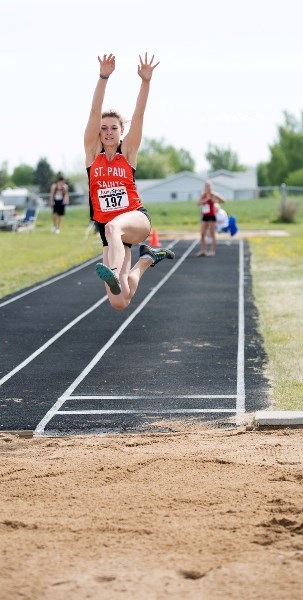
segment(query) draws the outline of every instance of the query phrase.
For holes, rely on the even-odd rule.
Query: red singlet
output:
[[[202,198],[204,199],[207,198],[207,202],[202,204],[202,209],[201,207],[202,215],[205,216],[215,216],[216,212],[215,209],[215,204],[212,194],[211,196],[207,196],[203,194]]]
[[[135,170],[121,153],[119,146],[113,159],[109,161],[104,152],[101,152],[87,170],[89,182],[89,192],[90,214],[92,220],[102,223],[106,223],[110,221],[118,215],[141,208],[143,205],[141,201],[135,183]]]

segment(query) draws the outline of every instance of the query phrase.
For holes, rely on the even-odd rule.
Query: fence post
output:
[[[281,202],[282,212],[286,205],[287,193],[287,187],[285,183],[282,183],[280,187],[281,195]]]

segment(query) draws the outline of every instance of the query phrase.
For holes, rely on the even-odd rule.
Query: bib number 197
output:
[[[129,201],[125,186],[120,187],[99,189],[98,192],[98,196],[101,210],[104,212],[111,211],[118,211],[123,209],[129,206]]]

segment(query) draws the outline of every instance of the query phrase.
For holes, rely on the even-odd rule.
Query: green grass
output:
[[[268,357],[266,373],[271,382],[271,397],[274,408],[291,409],[303,409],[303,257],[303,198],[296,198],[299,204],[295,224],[285,224],[277,222],[281,206],[279,198],[274,197],[247,201],[226,202],[227,213],[236,215],[240,231],[250,230],[255,232],[254,236],[247,238],[252,254],[253,289],[259,313],[259,325]],[[86,240],[85,231],[89,221],[88,207],[69,207],[63,220],[61,235],[51,234],[51,215],[49,210],[44,210],[39,213],[36,228],[33,232],[15,233],[0,231],[1,275],[0,298],[67,269],[88,259],[100,255],[102,248],[99,236],[90,235]],[[200,211],[193,201],[150,204],[146,206],[152,216],[153,226],[157,231],[197,231],[197,236],[200,228]],[[258,230],[284,230],[288,235],[284,237],[265,237],[258,234]]]
[[[299,225],[286,228],[290,237],[270,238],[255,237],[249,240],[252,253],[252,268],[254,293],[259,313],[259,327],[263,337],[266,351],[269,358],[267,369],[267,374],[271,382],[271,397],[274,408],[285,409],[303,409],[303,269],[303,225]]]
[[[239,226],[243,229],[280,229],[285,226],[277,221],[281,206],[280,198],[270,197],[272,198],[262,198],[249,201],[227,201],[222,208],[226,209],[229,215],[236,215]],[[192,201],[186,201],[184,202],[156,203],[146,204],[151,215],[154,227],[164,230],[180,230],[184,229],[192,231],[199,229],[200,208]],[[299,206],[297,217],[297,222],[302,222],[303,218],[303,198],[299,197],[297,201]]]
[[[85,231],[89,221],[89,215],[87,207],[74,207],[69,209],[62,222],[62,232],[58,235],[51,233],[51,213],[45,210],[39,212],[35,230],[14,233],[9,231],[0,231],[1,276],[0,287],[0,297],[2,297],[45,279],[97,255],[102,252],[102,245],[98,236],[90,235],[86,240]]]
[[[280,409],[303,409],[303,236],[303,197],[294,199],[299,204],[295,223],[280,223],[279,218],[281,210],[281,201],[279,196],[248,201],[239,201],[227,202],[224,207],[230,215],[236,215],[240,231],[256,232],[253,237],[247,237],[252,253],[253,290],[259,313],[259,326],[268,358],[266,374],[271,384],[270,394],[273,408]],[[170,230],[179,229],[198,230],[197,218],[198,208],[193,202],[164,205],[152,205],[148,207],[152,216],[155,228]],[[282,230],[289,235],[283,237],[261,236],[262,230]]]

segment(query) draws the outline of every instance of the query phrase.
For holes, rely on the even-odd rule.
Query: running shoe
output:
[[[118,279],[113,271],[108,267],[101,263],[97,263],[95,269],[96,267],[96,272],[99,277],[109,286],[111,293],[115,295],[119,295],[121,292],[120,284]]]
[[[140,258],[145,258],[143,257],[147,256],[153,259],[153,264],[151,264],[151,267],[154,267],[157,263],[166,258],[169,259],[173,259],[175,258],[175,254],[171,250],[163,248],[159,249],[154,249],[147,245],[141,245],[140,248]]]

